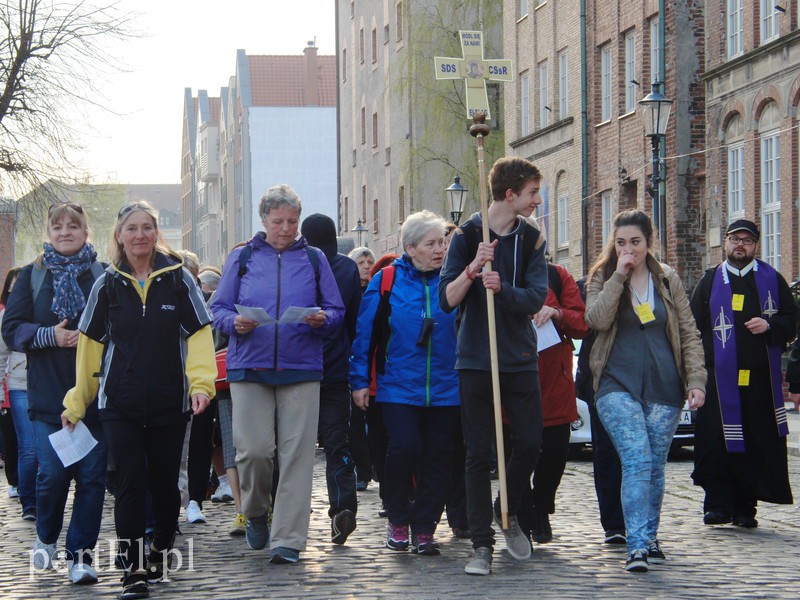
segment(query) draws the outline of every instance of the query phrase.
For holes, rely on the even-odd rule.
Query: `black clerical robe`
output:
[[[789,483],[786,438],[779,435],[775,414],[766,344],[776,344],[782,348],[795,337],[797,309],[787,283],[778,272],[779,311],[768,317],[763,314],[752,269],[742,276],[728,270],[732,294],[741,294],[745,297],[742,310],[733,313],[738,369],[750,370],[750,385],[740,388],[743,432],[745,445],[745,453],[730,453],[726,450],[714,369],[713,319],[710,313],[709,304],[716,266],[707,271],[695,289],[691,301],[691,307],[701,333],[709,377],[705,404],[697,413],[694,451],[695,469],[692,475],[695,484],[707,488],[717,485],[723,486],[735,482],[734,488],[749,490],[748,496],[758,500],[775,503],[793,503],[792,495]],[[754,317],[765,317],[771,327],[765,334],[756,335],[751,333],[743,324]]]

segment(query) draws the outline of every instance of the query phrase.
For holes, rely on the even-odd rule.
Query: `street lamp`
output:
[[[660,184],[662,180],[660,173],[660,166],[659,149],[661,137],[665,135],[671,109],[672,101],[666,98],[660,91],[662,81],[653,81],[651,93],[638,102],[642,110],[640,114],[644,127],[646,137],[650,138],[652,146],[652,158],[653,168],[650,193],[654,203],[654,213],[661,240],[662,254],[662,260],[666,253],[666,214],[665,205],[660,194]]]
[[[369,230],[363,226],[361,219],[358,219],[356,225],[351,230],[351,232],[357,233],[358,237],[358,246],[361,247],[362,245],[362,235]]]
[[[451,221],[458,226],[460,218],[463,213],[463,206],[467,196],[468,190],[461,185],[460,181],[460,177],[456,175],[452,184],[445,190],[449,197]]]

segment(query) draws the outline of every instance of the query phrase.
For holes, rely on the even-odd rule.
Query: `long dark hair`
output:
[[[0,304],[5,306],[9,297],[11,292],[11,288],[18,275],[20,268],[18,267],[12,267],[8,272],[5,279],[0,297]]]
[[[603,281],[607,281],[612,275],[616,269],[618,259],[615,247],[617,230],[621,227],[634,226],[640,229],[646,240],[648,251],[652,248],[653,228],[651,218],[644,212],[637,209],[632,209],[617,214],[613,221],[613,227],[606,245],[601,254],[592,266],[589,272],[589,281],[599,272],[603,277]]]

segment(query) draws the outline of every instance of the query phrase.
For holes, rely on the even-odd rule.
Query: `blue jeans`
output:
[[[102,427],[98,424],[89,427],[91,434],[98,442],[85,458],[65,468],[62,464],[47,436],[60,430],[62,426],[33,419],[32,424],[35,440],[36,456],[39,463],[36,492],[37,508],[37,535],[44,544],[53,544],[57,542],[62,528],[66,503],[72,479],[76,482],[73,506],[65,547],[67,560],[80,560],[80,553],[84,563],[91,563],[91,551],[95,546],[99,534],[105,491],[105,481],[107,465],[107,447]]]
[[[681,407],[650,403],[640,403],[624,392],[611,392],[596,399],[597,412],[618,453],[622,467],[621,499],[627,534],[628,553],[638,550],[648,551],[648,542],[656,540],[664,491],[664,469],[668,452],[681,414]]]
[[[28,399],[26,390],[9,390],[11,410],[18,442],[18,477],[19,481],[18,490],[23,511],[36,507],[36,488],[37,466],[35,451],[33,428],[28,413]]]

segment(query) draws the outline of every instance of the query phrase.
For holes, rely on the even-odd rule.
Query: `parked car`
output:
[[[576,398],[578,413],[578,418],[571,423],[570,446],[571,450],[579,449],[583,446],[591,446],[591,423],[588,405],[583,399]],[[689,410],[688,399],[684,405],[678,427],[673,439],[671,450],[686,446],[693,446],[696,420],[696,412]],[[573,353],[573,378],[577,369],[578,359],[578,353],[580,349],[581,341],[576,339],[572,341],[575,349]]]

